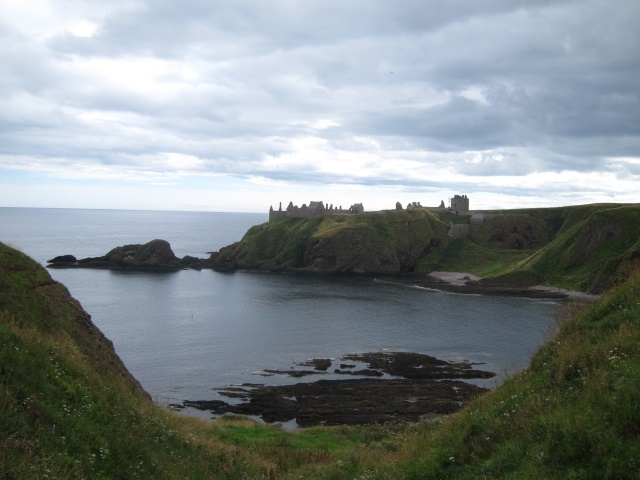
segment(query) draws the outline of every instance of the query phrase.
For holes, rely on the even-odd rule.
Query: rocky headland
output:
[[[472,216],[422,208],[394,211],[373,212],[356,215],[326,215],[304,218],[280,218],[251,228],[241,240],[212,254],[210,260],[212,267],[221,270],[252,269],[289,272],[362,274],[400,278],[428,288],[439,288],[465,293],[480,293],[550,297],[566,297],[570,290],[599,295],[624,279],[640,254],[640,208],[636,205],[595,204],[547,209],[499,210],[482,212],[468,237],[454,238],[451,233],[455,225],[469,227]],[[438,271],[474,272],[486,278],[470,276],[461,283],[426,275]]]

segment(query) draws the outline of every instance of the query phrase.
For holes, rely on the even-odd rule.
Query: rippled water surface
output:
[[[307,358],[333,358],[352,353],[386,350],[414,351],[449,360],[463,359],[484,363],[483,368],[501,373],[523,367],[555,323],[552,315],[556,302],[520,298],[459,295],[390,284],[384,280],[367,277],[281,274],[248,272],[223,273],[206,270],[160,273],[70,269],[49,271],[55,279],[63,282],[91,315],[94,322],[111,340],[127,367],[160,404],[192,399],[215,398],[215,389],[237,383],[280,383],[293,381],[287,377],[259,375],[263,369],[288,369]],[[115,246],[161,238],[169,241],[176,255],[206,257],[208,253],[240,239],[249,227],[268,220],[265,214],[212,213],[0,208],[0,240],[24,251],[41,263],[57,255],[73,254],[79,257],[102,255]]]

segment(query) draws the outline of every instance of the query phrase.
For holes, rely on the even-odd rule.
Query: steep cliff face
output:
[[[377,212],[357,215],[326,215],[321,217],[298,219],[281,219],[251,228],[240,242],[224,248],[211,258],[215,268],[240,268],[318,272],[376,274],[395,274],[416,271],[420,259],[434,250],[444,248],[449,240],[447,234],[448,226],[426,210]]]
[[[139,407],[152,405],[150,399],[129,372],[115,352],[112,344],[93,323],[88,315],[63,285],[52,280],[45,269],[24,255],[0,243],[0,383],[0,463],[6,478],[128,478],[142,459],[149,466],[148,456],[139,446],[138,440],[151,438],[145,430]]]

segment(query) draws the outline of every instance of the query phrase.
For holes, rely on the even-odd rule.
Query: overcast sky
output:
[[[456,194],[468,194],[472,208],[552,206],[602,202],[640,202],[640,0],[449,0],[51,0],[1,0],[0,5],[0,206],[66,207],[263,212],[271,205],[317,201],[346,206],[362,202],[366,210],[393,208],[396,201],[436,205]]]

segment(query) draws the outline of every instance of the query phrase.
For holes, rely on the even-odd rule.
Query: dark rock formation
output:
[[[471,363],[465,362],[454,363],[441,360],[429,355],[406,352],[375,352],[370,353],[347,355],[340,359],[367,363],[370,369],[381,371],[393,376],[417,380],[429,379],[490,378],[494,377],[495,373],[482,370],[473,369]]]
[[[485,391],[486,389],[460,381],[411,380],[401,379],[385,380],[355,379],[353,380],[323,380],[286,386],[264,386],[251,390],[248,394],[250,398],[249,402],[236,405],[230,405],[220,401],[185,401],[183,406],[212,411],[217,414],[230,413],[249,415],[259,415],[267,422],[284,422],[295,419],[299,426],[361,424],[396,422],[415,422],[432,415],[440,415],[453,413],[472,398]]]
[[[172,271],[189,268],[194,269],[210,268],[208,260],[187,256],[182,259],[177,258],[166,240],[155,239],[145,244],[133,244],[116,247],[103,256],[99,257],[90,257],[78,260],[72,255],[64,255],[48,260],[48,268],[88,268],[111,269],[146,270]]]
[[[349,380],[321,380],[282,386],[246,385],[222,389],[219,394],[236,399],[245,399],[245,403],[231,404],[217,400],[185,401],[182,407],[190,407],[219,414],[229,413],[260,416],[267,422],[285,422],[295,418],[299,426],[378,423],[393,422],[414,422],[431,415],[449,414],[457,410],[466,402],[487,389],[453,379],[466,378],[489,378],[496,375],[492,372],[475,370],[469,362],[450,363],[428,355],[406,352],[376,352],[372,353],[348,355],[337,359],[336,364],[351,369],[356,365],[340,363],[349,360],[368,365],[365,369],[333,372],[357,376],[379,376],[390,375],[395,378],[379,379],[362,378]],[[297,364],[301,366],[316,366],[316,371],[294,369],[281,371],[269,370],[271,374],[281,374],[295,377],[315,374],[323,376],[334,362],[327,359],[315,359]]]
[[[306,366],[313,366],[316,370],[321,371],[325,371],[329,369],[333,362],[329,359],[313,359],[305,362],[299,363],[299,365]]]
[[[48,263],[65,264],[72,263],[76,263],[77,261],[76,257],[72,255],[61,255],[63,256],[58,256],[50,260],[48,260]]]

